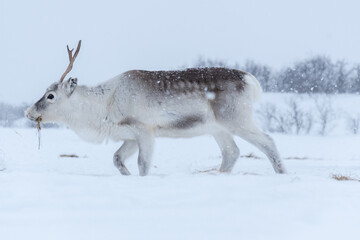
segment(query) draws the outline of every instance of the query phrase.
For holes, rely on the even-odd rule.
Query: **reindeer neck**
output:
[[[65,123],[75,130],[78,129],[99,128],[102,122],[102,119],[106,118],[107,112],[108,111],[107,106],[108,99],[111,94],[111,90],[107,89],[100,85],[96,87],[78,86],[75,90],[70,98],[71,100],[69,103],[68,107],[71,108],[71,114],[65,117]]]

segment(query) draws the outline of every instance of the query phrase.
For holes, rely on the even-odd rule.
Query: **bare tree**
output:
[[[289,105],[289,115],[291,119],[292,123],[292,124],[295,128],[295,133],[298,135],[303,128],[305,128],[305,115],[303,111],[301,109],[298,103],[295,99],[296,98],[292,98],[289,102],[288,107]]]
[[[348,125],[347,125],[350,130],[353,134],[358,134],[360,126],[360,114],[355,115],[351,116],[349,115],[347,119]]]
[[[257,112],[257,114],[259,117],[261,124],[262,122],[263,127],[266,131],[273,132],[275,132],[275,127],[274,127],[276,119],[276,114],[277,110],[275,105],[268,103],[260,106],[260,108]]]
[[[314,121],[314,117],[312,113],[311,112],[307,112],[305,115],[305,130],[306,134],[309,134],[311,131],[313,127]]]
[[[327,95],[326,97],[322,98],[315,97],[314,99],[319,121],[320,127],[319,135],[325,135],[327,132],[332,126],[332,122],[333,122],[335,118],[335,114],[332,107],[332,102],[331,98]]]
[[[292,122],[288,115],[284,114],[279,114],[276,119],[277,123],[277,132],[286,134],[291,133],[292,126]]]
[[[291,117],[290,119],[289,115],[282,111],[273,104],[268,103],[266,104],[261,106],[259,110],[257,112],[263,125],[263,126],[267,131],[272,132],[277,132],[286,134],[291,132],[292,124]]]

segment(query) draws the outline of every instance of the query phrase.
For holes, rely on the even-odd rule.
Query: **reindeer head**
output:
[[[73,56],[72,54],[73,48],[71,51],[67,45],[67,49],[69,58],[69,64],[65,72],[61,77],[59,82],[53,83],[46,91],[42,98],[37,101],[36,103],[26,110],[25,114],[27,118],[33,121],[54,122],[61,120],[61,114],[65,108],[67,108],[69,103],[68,99],[72,96],[72,94],[76,88],[77,84],[77,78],[70,78],[64,82],[64,79],[71,70],[74,62],[79,52],[81,45],[81,39]]]

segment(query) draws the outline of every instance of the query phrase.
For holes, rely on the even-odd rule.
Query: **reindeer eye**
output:
[[[54,95],[53,94],[49,94],[47,97],[47,99],[51,99],[50,100],[54,99]]]

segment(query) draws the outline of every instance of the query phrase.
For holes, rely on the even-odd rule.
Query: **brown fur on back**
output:
[[[130,79],[139,80],[141,85],[147,88],[162,92],[171,93],[185,93],[197,91],[201,92],[205,91],[218,92],[226,90],[235,91],[242,91],[246,85],[244,78],[246,73],[235,69],[219,68],[191,68],[181,71],[155,71],[133,70],[125,73]]]

